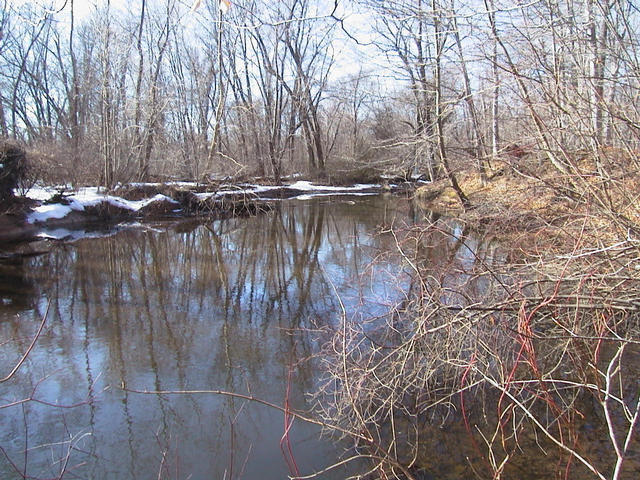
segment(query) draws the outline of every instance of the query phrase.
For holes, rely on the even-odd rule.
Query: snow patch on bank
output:
[[[380,188],[380,184],[358,184],[351,186],[332,186],[316,185],[308,181],[298,181],[288,186],[288,188],[305,191],[340,192],[349,192],[358,191],[375,188]]]
[[[338,186],[318,185],[308,181],[297,181],[291,184],[275,185],[263,185],[253,184],[243,185],[244,188],[239,188],[233,189],[232,186],[222,187],[227,189],[211,192],[196,193],[195,196],[202,201],[211,198],[220,198],[231,195],[256,195],[258,199],[271,200],[277,200],[277,197],[270,197],[262,198],[260,194],[277,191],[283,189],[300,192],[299,194],[287,195],[286,199],[300,199],[305,200],[321,196],[330,196],[338,194],[345,195],[375,195],[382,185],[377,184],[358,184],[350,186]],[[362,193],[367,190],[377,190],[373,192]]]
[[[214,197],[214,198],[218,198],[231,195],[251,195],[279,189],[284,187],[282,186],[271,186],[251,185],[247,185],[246,188],[238,189],[232,189],[227,186],[228,190],[222,190],[214,192],[210,192],[196,193],[195,196],[200,199],[203,200]]]
[[[312,194],[303,194],[290,198],[297,200],[309,200],[320,197],[325,197],[329,196],[333,197],[342,192],[328,192],[330,193],[323,192]],[[360,196],[369,196],[378,195],[378,192],[353,192],[349,193],[344,194],[351,197]]]
[[[27,198],[38,201],[47,201],[57,193],[59,193],[57,189],[53,187],[48,187],[34,186],[29,189],[24,196]],[[17,194],[18,196],[18,192],[13,192]]]
[[[158,194],[151,198],[135,201],[126,200],[120,197],[110,195],[106,195],[99,193],[97,188],[87,188],[79,191],[75,194],[65,197],[67,204],[58,203],[46,204],[36,207],[31,214],[28,215],[27,222],[31,224],[45,222],[52,219],[62,219],[73,211],[83,211],[88,207],[94,207],[103,203],[107,203],[116,207],[136,212],[149,205],[154,202],[165,201],[173,203],[177,203],[172,199],[162,194]]]
[[[29,224],[45,223],[50,220],[59,220],[74,212],[81,212],[105,203],[120,209],[137,212],[155,202],[167,202],[178,204],[174,199],[162,194],[157,194],[153,197],[140,200],[127,200],[118,196],[103,193],[99,187],[84,187],[67,196],[66,191],[71,189],[67,186],[48,187],[34,186],[24,196],[43,203],[39,206],[34,208],[27,218]],[[382,186],[378,184],[358,184],[350,186],[332,186],[315,184],[309,181],[299,180],[287,185],[266,185],[250,184],[234,186],[230,185],[222,186],[220,190],[209,192],[193,193],[199,199],[220,198],[231,195],[255,195],[259,201],[263,193],[276,192],[280,189],[285,189],[290,193],[285,197],[293,199],[306,200],[314,197],[336,195],[372,195],[377,193]],[[171,185],[184,188],[196,188],[198,184],[191,182],[172,182],[164,185]],[[134,183],[127,186],[139,187],[159,187],[164,184],[156,183]],[[51,238],[58,238],[64,236],[69,232],[60,231],[51,233]],[[51,200],[57,195],[62,197],[60,202],[55,203]],[[266,195],[262,200],[274,200],[278,199]],[[117,188],[124,188],[128,185],[124,185]]]

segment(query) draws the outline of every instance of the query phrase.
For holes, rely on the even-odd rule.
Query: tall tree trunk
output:
[[[595,4],[598,0],[586,0],[585,4],[587,21],[587,30],[586,34],[588,43],[587,48],[588,54],[589,90],[591,122],[592,134],[591,134],[594,152],[602,142],[603,118],[604,69],[606,60],[606,53],[605,46],[608,30],[606,18],[603,18],[600,35],[602,36],[598,39],[598,22],[596,17]],[[604,16],[607,16],[608,4],[608,0],[602,7]]]
[[[434,64],[435,116],[437,143],[438,152],[443,169],[462,205],[466,209],[470,206],[470,202],[460,186],[455,175],[451,169],[448,160],[446,150],[444,132],[441,68],[441,62],[446,33],[441,30],[441,18],[442,12],[436,0],[431,0],[434,26],[434,35],[435,53]]]
[[[219,139],[221,130],[220,125],[224,111],[225,97],[226,92],[223,79],[223,67],[222,44],[223,35],[222,34],[222,10],[217,7],[217,52],[218,74],[218,86],[217,88],[218,100],[215,113],[215,122],[208,154],[207,167],[210,171],[213,170],[213,162],[214,156],[218,153],[220,140]]]
[[[81,132],[80,127],[79,111],[80,91],[77,63],[74,47],[74,29],[75,25],[74,4],[74,0],[71,0],[70,7],[70,17],[69,46],[69,51],[72,70],[71,87],[71,94],[69,100],[69,109],[71,142],[73,159],[73,166],[79,166],[80,158],[79,154],[80,146],[80,136]]]
[[[479,120],[472,92],[470,79],[464,54],[461,38],[454,6],[455,0],[451,0],[451,7],[453,26],[453,32],[456,43],[461,64],[464,86],[464,98],[466,103],[472,126],[472,133],[474,145],[474,152],[482,183],[484,184],[487,179],[486,169],[485,165],[487,152],[485,147],[484,136],[481,131]]]
[[[5,113],[4,108],[4,99],[2,95],[0,93],[0,133],[4,139],[8,137],[8,130],[7,126]]]
[[[495,11],[494,0],[489,0],[489,5],[487,9],[492,30],[493,37],[491,62],[492,66],[492,83],[491,124],[492,155],[496,157],[499,152],[500,137],[499,126],[499,92],[500,80],[498,66],[498,36],[495,18]]]
[[[115,182],[115,160],[113,139],[113,118],[112,89],[110,80],[111,74],[110,43],[111,31],[111,26],[109,21],[110,9],[110,0],[107,0],[105,15],[107,20],[104,25],[103,38],[102,67],[102,79],[100,100],[101,150],[103,161],[103,185],[111,188]]]
[[[142,45],[142,37],[144,29],[144,24],[146,13],[146,0],[142,0],[136,43],[138,54],[138,68],[136,81],[135,94],[134,132],[131,148],[131,153],[137,152],[139,165],[141,168],[142,156],[141,152],[143,131],[141,123],[142,119],[142,85],[144,69],[144,51]]]

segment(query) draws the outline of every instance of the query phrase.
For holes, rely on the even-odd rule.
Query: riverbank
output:
[[[640,395],[636,387],[640,366],[640,213],[636,200],[639,182],[633,166],[620,157],[604,178],[587,165],[576,164],[573,175],[562,175],[544,164],[505,165],[490,172],[485,183],[474,173],[459,173],[459,182],[471,205],[465,209],[446,181],[420,187],[414,197],[426,210],[440,212],[446,216],[425,215],[423,223],[395,232],[397,244],[407,266],[410,286],[398,304],[390,306],[386,316],[354,321],[346,317],[326,345],[327,375],[318,397],[321,411],[332,412],[322,418],[352,432],[364,432],[374,441],[361,443],[363,450],[380,460],[376,467],[391,477],[396,470],[413,479],[450,474],[457,467],[456,477],[501,478],[598,478],[602,480],[636,479],[640,473]],[[452,431],[457,455],[447,469],[433,452],[441,449]],[[448,252],[435,255],[434,243],[447,246]]]
[[[423,208],[440,212],[459,219],[476,231],[522,250],[530,254],[542,251],[559,254],[574,247],[575,240],[579,238],[583,248],[602,248],[640,233],[640,204],[636,200],[636,192],[640,191],[640,176],[626,161],[620,161],[607,180],[596,176],[593,169],[584,168],[579,174],[563,175],[551,168],[532,168],[528,170],[504,163],[499,163],[487,173],[487,180],[483,182],[476,171],[461,172],[459,182],[472,207],[465,209],[446,180],[417,188],[415,198]]]
[[[405,182],[384,182],[372,184],[324,185],[302,180],[295,180],[282,185],[271,185],[264,183],[198,183],[192,182],[138,183],[119,186],[109,191],[96,187],[87,187],[74,190],[61,187],[33,187],[17,200],[10,209],[0,216],[0,243],[29,241],[38,238],[48,238],[60,240],[70,237],[72,230],[85,229],[93,232],[118,223],[146,222],[169,219],[196,218],[207,220],[254,215],[270,211],[273,202],[288,199],[303,200],[319,196],[351,196],[376,195],[385,192],[400,192],[414,189],[416,184]]]

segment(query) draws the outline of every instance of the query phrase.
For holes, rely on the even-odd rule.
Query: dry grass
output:
[[[640,223],[640,173],[630,156],[623,151],[616,160],[611,149],[605,149],[601,159],[609,168],[605,177],[595,174],[595,159],[584,154],[577,155],[574,175],[561,175],[535,157],[518,162],[494,161],[486,182],[482,182],[479,174],[474,171],[463,171],[458,181],[470,200],[472,207],[465,212],[451,189],[444,183],[419,188],[415,197],[424,207],[455,216],[478,230],[505,243],[516,245],[526,253],[535,253],[542,250],[562,252],[579,231],[583,243],[587,243],[593,248],[600,248],[638,230]]]

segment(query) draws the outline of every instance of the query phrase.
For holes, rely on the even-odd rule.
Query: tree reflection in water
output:
[[[29,260],[25,271],[27,301],[18,309],[0,309],[0,329],[5,342],[0,353],[4,367],[14,364],[27,346],[49,299],[52,305],[44,334],[17,376],[2,386],[2,405],[31,396],[57,405],[82,405],[69,409],[33,402],[0,409],[3,425],[0,442],[7,455],[0,457],[0,476],[6,478],[28,476],[57,478],[62,470],[80,478],[286,478],[288,471],[279,446],[284,424],[281,413],[235,399],[211,395],[168,397],[134,394],[121,387],[153,390],[217,389],[245,393],[283,405],[291,370],[291,405],[304,409],[306,392],[313,389],[316,375],[307,360],[318,350],[308,330],[336,321],[335,288],[351,313],[366,303],[367,314],[382,311],[396,293],[392,282],[399,270],[392,260],[373,262],[379,252],[394,246],[388,235],[375,235],[380,225],[413,221],[407,202],[373,197],[355,202],[343,202],[339,199],[281,203],[269,214],[247,219],[231,219],[187,228],[162,225],[126,231],[110,238],[86,240],[55,249],[51,254]],[[333,463],[341,450],[328,439],[318,439],[318,428],[298,422],[291,432],[294,456],[303,475]],[[344,478],[344,471],[337,471],[322,478]]]

